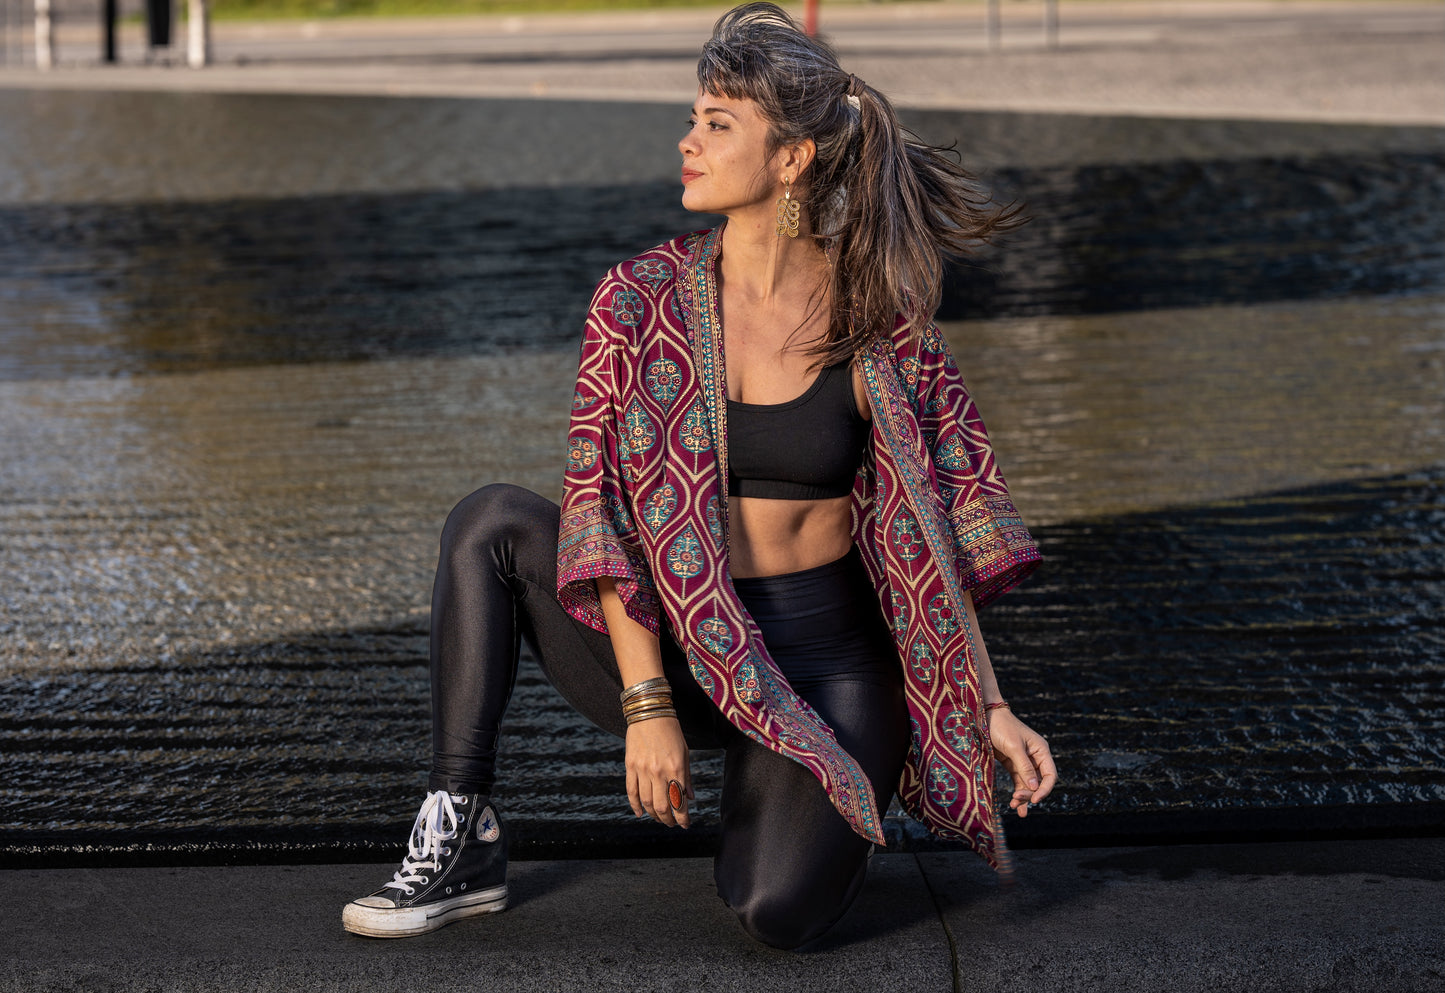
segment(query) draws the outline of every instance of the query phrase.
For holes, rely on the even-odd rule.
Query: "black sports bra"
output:
[[[727,400],[727,428],[729,468],[728,491],[730,496],[807,500],[839,497],[849,495],[867,443],[870,426],[858,410],[849,362],[822,368],[809,389],[793,400],[779,404],[763,405]]]

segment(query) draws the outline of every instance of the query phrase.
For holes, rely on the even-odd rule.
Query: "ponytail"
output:
[[[840,67],[832,47],[803,33],[784,10],[771,3],[746,3],[719,19],[698,63],[698,82],[704,91],[754,101],[771,126],[774,148],[812,138],[818,151],[812,164],[799,181],[799,193],[815,236],[832,260],[830,329],[814,350],[823,365],[844,361],[891,334],[899,314],[915,332],[930,320],[940,301],[946,260],[971,253],[992,237],[1021,223],[1018,205],[998,206],[959,163],[955,150],[928,145],[902,127],[890,102],[880,93]]]

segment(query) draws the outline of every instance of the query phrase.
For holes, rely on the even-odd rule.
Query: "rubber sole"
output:
[[[381,938],[405,937],[428,933],[460,919],[504,911],[507,907],[508,891],[505,885],[420,906],[396,908],[368,907],[356,902],[348,903],[343,910],[342,921],[344,930],[363,936]]]

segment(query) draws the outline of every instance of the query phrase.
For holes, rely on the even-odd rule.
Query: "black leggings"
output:
[[[574,708],[603,730],[626,736],[618,695],[622,685],[609,638],[571,617],[556,599],[556,539],[560,512],[555,504],[521,487],[493,484],[459,502],[445,523],[432,605],[431,652],[433,759],[430,787],[461,793],[491,793],[499,729],[514,684],[520,639],[526,639],[548,679]],[[803,766],[756,743],[726,721],[692,678],[680,648],[666,635],[661,640],[664,667],[689,747],[726,749],[720,810],[721,846],[714,865],[718,891],[750,933],[770,945],[791,948],[819,936],[841,918],[862,885],[870,845],[836,812],[816,778]],[[900,667],[874,593],[855,551],[841,561],[802,573],[734,582],[776,660],[799,695],[818,711],[872,782],[881,813],[887,808],[902,769],[909,738]]]

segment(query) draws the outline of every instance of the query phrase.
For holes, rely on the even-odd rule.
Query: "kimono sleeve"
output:
[[[621,468],[626,460],[617,426],[618,397],[615,365],[620,347],[597,306],[606,282],[597,291],[584,333],[569,430],[558,545],[558,600],[572,616],[602,633],[608,633],[594,581],[599,576],[613,577],[628,615],[657,634],[659,627],[659,600],[631,514],[628,485]]]
[[[917,378],[915,403],[924,440],[929,449],[950,532],[960,585],[969,590],[979,608],[1011,589],[1033,572],[1041,560],[1037,544],[1025,527],[1012,500],[975,403],[969,395],[947,343],[935,324],[930,323],[916,340],[917,352],[904,365],[913,365]]]

